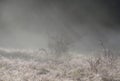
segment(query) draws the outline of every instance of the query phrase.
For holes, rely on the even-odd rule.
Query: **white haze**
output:
[[[108,47],[114,49],[119,49],[120,33],[115,31],[111,29],[106,27],[106,25],[102,24],[102,21],[106,21],[116,27],[120,25],[116,24],[112,18],[110,13],[106,6],[98,2],[88,0],[82,1],[84,0],[81,0],[81,4],[78,0],[72,3],[72,1],[68,1],[66,2],[57,0],[57,1],[51,0],[53,1],[44,0],[46,1],[40,0],[10,0],[12,1],[7,0],[3,0],[2,2],[1,0],[0,17],[0,43],[0,47],[11,48],[29,48],[33,49],[42,48],[47,48],[48,43],[51,38],[57,35],[65,35],[69,37],[69,40],[73,40],[74,41],[70,49],[75,51],[84,52],[88,52],[96,50],[101,49],[100,45],[99,44],[99,40],[101,40],[105,43],[106,47]]]

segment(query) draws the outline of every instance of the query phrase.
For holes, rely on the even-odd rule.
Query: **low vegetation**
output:
[[[19,54],[25,54],[29,56],[29,55],[31,56],[38,55],[39,58],[36,59],[43,59],[44,57],[44,61],[34,59],[35,57],[34,58],[30,58],[26,60],[21,58],[11,58],[1,55],[0,62],[0,81],[120,81],[120,57],[115,57],[112,55],[93,56],[82,55],[78,54],[79,55],[72,54],[68,57],[65,58],[61,57],[58,59],[51,58],[51,59],[46,58],[47,56],[47,54],[43,56],[43,55],[36,52],[30,52],[26,53],[26,51],[23,52],[19,51]],[[14,51],[10,52],[3,50],[2,53],[5,52],[4,54],[10,54],[14,53]],[[42,55],[42,58],[39,57],[41,57]],[[17,52],[18,54],[18,51]]]

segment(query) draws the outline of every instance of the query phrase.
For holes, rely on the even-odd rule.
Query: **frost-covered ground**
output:
[[[6,49],[0,48],[0,56],[1,54],[0,61],[0,81],[120,81],[120,61],[119,57],[115,57],[110,55],[102,56],[89,56],[73,54],[55,59],[54,57],[44,53],[44,49],[42,53],[40,51],[36,50],[28,50],[10,49]]]

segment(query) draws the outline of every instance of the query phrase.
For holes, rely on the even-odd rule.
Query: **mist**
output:
[[[69,47],[71,51],[73,51],[83,53],[88,53],[97,50],[101,49],[100,43],[100,39],[102,41],[107,48],[119,51],[120,47],[120,42],[119,44],[120,38],[120,27],[119,29],[120,23],[120,13],[119,11],[120,7],[119,5],[120,1],[118,0],[0,0],[0,47],[9,48],[17,48],[24,49],[30,48],[34,49],[41,48],[49,49],[48,45],[50,40],[51,42],[55,37],[59,37],[64,36],[68,40],[72,40],[72,41]]]

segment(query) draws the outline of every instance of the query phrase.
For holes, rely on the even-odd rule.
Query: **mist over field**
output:
[[[120,5],[119,7],[120,1],[118,0],[0,0],[0,81],[120,81],[120,50],[119,52],[120,46]]]

